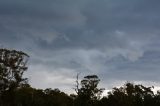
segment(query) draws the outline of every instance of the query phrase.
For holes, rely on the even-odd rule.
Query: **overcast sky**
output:
[[[30,57],[28,65],[29,69],[24,75],[29,78],[29,82],[33,87],[40,88],[58,88],[66,92],[73,92],[73,88],[75,83],[75,78],[77,73],[81,73],[81,79],[84,75],[95,74],[101,79],[100,86],[110,90],[112,87],[121,85],[127,81],[131,81],[149,85],[160,86],[160,12],[160,0],[0,0],[0,46],[5,48],[14,49],[26,52]]]

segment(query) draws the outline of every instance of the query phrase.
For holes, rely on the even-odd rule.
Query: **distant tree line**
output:
[[[99,85],[100,80],[97,75],[91,75],[85,76],[79,83],[78,74],[77,76],[75,90],[76,94],[71,94],[69,95],[65,93],[60,91],[57,87],[57,89],[46,88],[45,90],[33,88],[28,84],[27,79],[28,78],[23,78],[23,74],[27,69],[27,68],[26,64],[29,57],[26,53],[20,51],[4,49],[0,49],[0,106],[160,106],[160,92],[154,93],[153,91],[153,87],[146,87],[142,85],[136,85],[132,83],[126,82],[123,86],[118,88],[116,87],[111,90],[108,94],[107,96],[103,97],[101,95],[104,89],[102,88],[98,88],[98,83]]]

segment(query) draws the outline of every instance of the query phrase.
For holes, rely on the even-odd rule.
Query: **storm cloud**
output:
[[[84,0],[26,0],[0,0],[0,43],[1,47],[20,50],[30,54],[29,69],[26,73],[25,76],[29,78],[32,86],[39,88],[48,88],[46,87],[59,88],[71,93],[74,86],[76,73],[81,73],[82,75],[97,74],[101,80],[101,86],[111,89],[112,87],[127,81],[143,82],[148,84],[152,82],[156,83],[156,86],[159,86],[160,76],[159,78],[160,70],[160,48],[159,50],[160,42],[160,17],[159,13],[160,7],[159,8],[160,0]]]

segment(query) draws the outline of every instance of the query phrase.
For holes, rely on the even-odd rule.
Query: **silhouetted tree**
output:
[[[0,104],[5,106],[12,105],[12,106],[14,105],[13,101],[14,103],[14,92],[13,92],[16,88],[20,86],[24,83],[26,83],[27,79],[23,78],[22,77],[23,74],[26,69],[27,71],[26,63],[29,56],[25,53],[20,51],[4,49],[0,49]]]
[[[123,87],[117,88],[113,88],[113,90],[112,91],[108,93],[108,98],[104,98],[100,101],[103,103],[102,106],[108,105],[109,106],[154,106],[153,103],[154,105],[153,99],[154,101],[153,97],[154,99],[154,94],[151,88],[153,87],[145,87],[142,85],[135,85],[131,83],[126,83]]]
[[[81,88],[77,88],[80,86],[77,85],[76,91],[77,93],[77,98],[75,100],[75,105],[78,106],[94,106],[92,105],[96,104],[97,100],[100,99],[100,96],[103,91],[103,89],[101,89],[97,88],[98,85],[100,80],[97,75],[87,75],[89,76],[85,76],[83,80],[81,80]],[[75,81],[77,82],[79,81]],[[76,83],[78,84],[80,83]]]
[[[97,75],[90,75],[86,76],[79,82],[78,76],[77,74],[76,86],[75,90],[77,94],[78,95],[72,94],[69,96],[63,92],[62,92],[58,89],[59,88],[55,89],[48,88],[44,90],[40,89],[33,88],[27,83],[27,79],[23,78],[23,74],[27,69],[26,65],[28,57],[29,57],[26,53],[19,51],[14,50],[0,49],[0,106],[160,106],[160,91],[158,91],[155,95],[152,90],[153,87],[146,87],[142,85],[135,85],[131,83],[127,82],[124,86],[118,88],[116,87],[111,90],[113,91],[108,92],[108,94],[106,97],[100,98],[101,94],[102,93],[104,89],[98,87],[100,80]]]

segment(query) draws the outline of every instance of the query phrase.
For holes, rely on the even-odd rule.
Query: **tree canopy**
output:
[[[8,101],[8,99],[12,99],[9,101],[13,100],[14,99],[13,95],[13,91],[18,87],[19,87],[25,83],[26,83],[27,79],[22,77],[23,73],[27,70],[26,63],[27,63],[27,59],[29,56],[25,53],[20,51],[4,49],[0,49],[0,94],[1,102],[6,101]],[[12,102],[8,102],[10,103]]]
[[[29,57],[26,53],[20,51],[4,49],[0,49],[0,106],[160,106],[160,91],[157,91],[157,93],[154,93],[153,90],[154,87],[146,87],[140,84],[135,84],[128,82],[123,85],[124,86],[118,87],[114,87],[110,92],[109,91],[107,96],[102,97],[101,95],[104,89],[103,88],[99,88],[98,85],[100,81],[99,77],[96,75],[90,75],[84,76],[84,78],[79,82],[78,76],[77,74],[76,86],[75,90],[77,94],[73,94],[69,95],[59,90],[58,88],[54,89],[51,88],[41,89],[32,88],[27,82],[27,78],[23,78],[23,74],[27,69],[27,61]]]
[[[75,101],[76,106],[83,106],[81,105],[85,106],[89,106],[95,104],[95,100],[96,101],[100,98],[101,92],[102,94],[103,89],[98,88],[98,85],[100,80],[97,75],[87,75],[89,76],[85,76],[83,80],[81,80],[81,84],[80,82],[81,88],[78,88],[78,85],[76,85],[77,89],[76,87],[77,94],[77,97]],[[79,81],[75,81],[77,82]],[[76,83],[78,84],[80,83]]]

